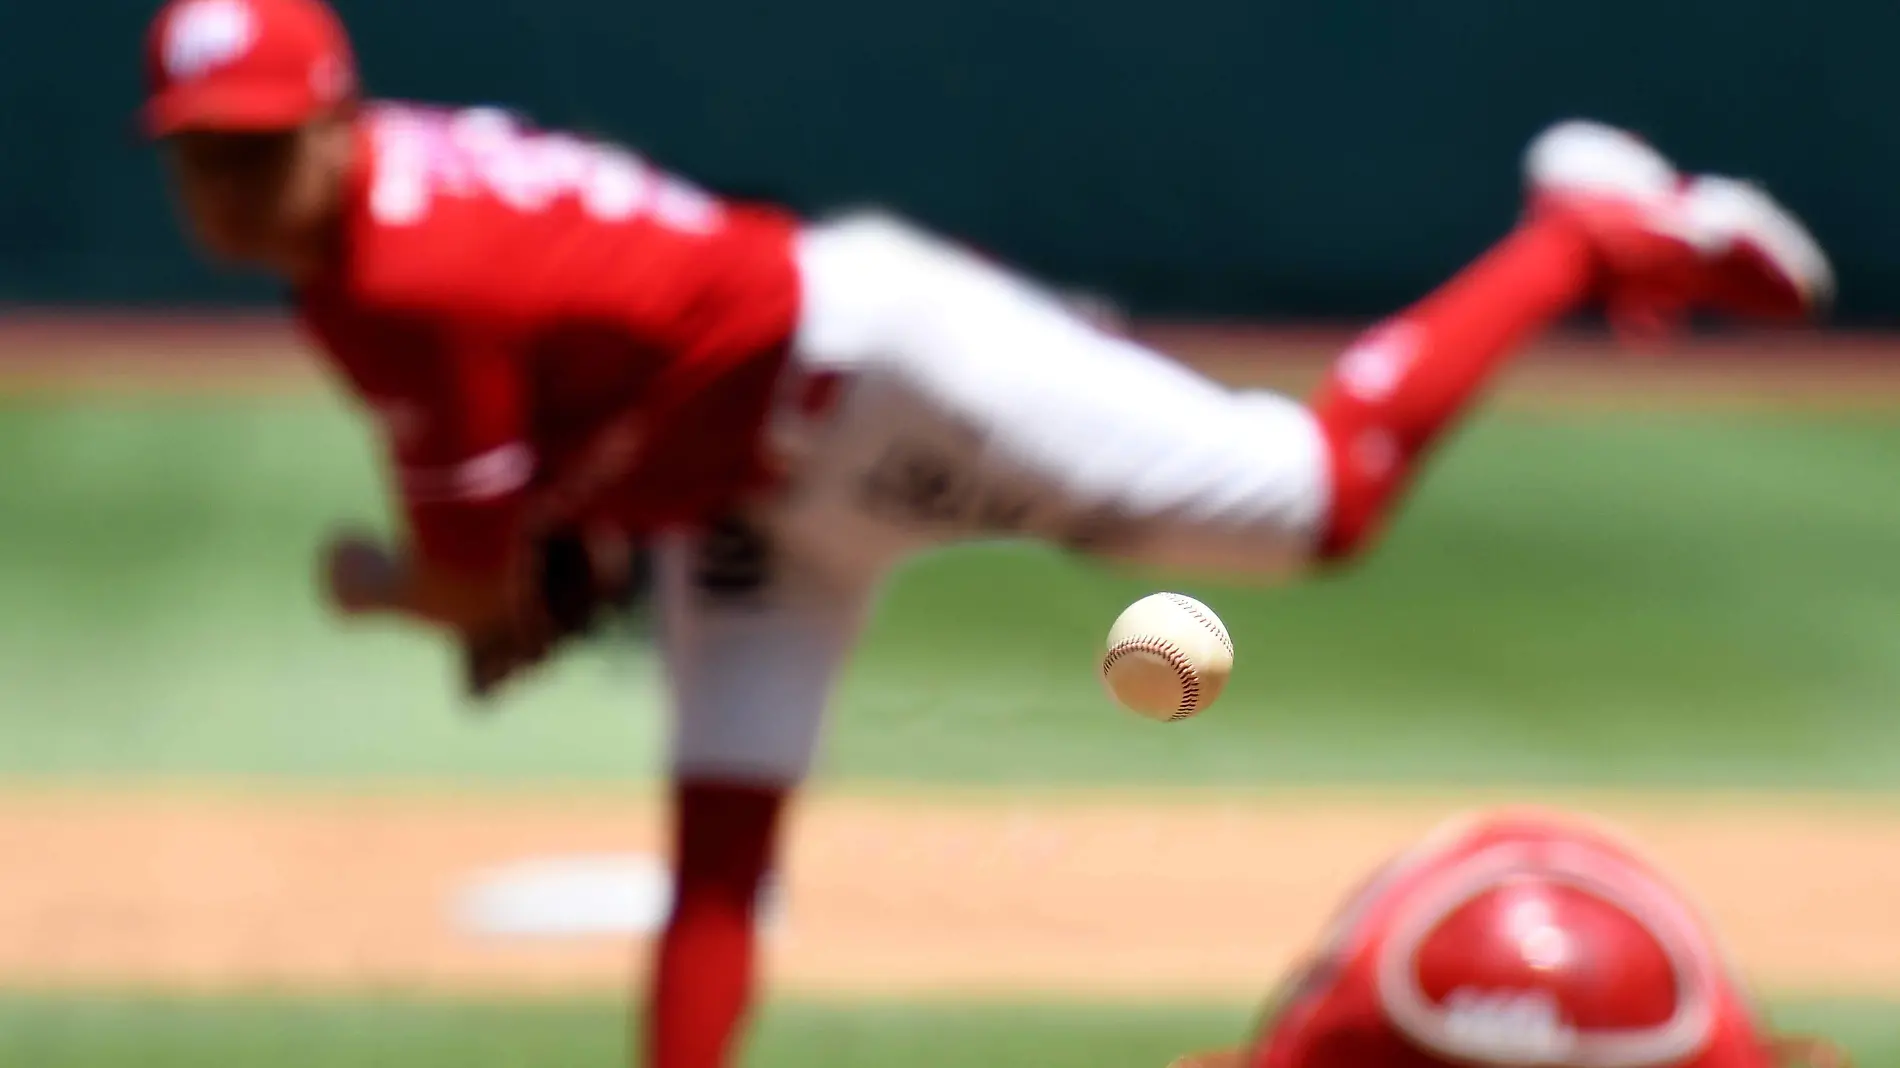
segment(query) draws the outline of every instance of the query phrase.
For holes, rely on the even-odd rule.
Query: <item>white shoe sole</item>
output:
[[[1624,131],[1593,122],[1571,121],[1551,127],[1532,142],[1525,154],[1523,175],[1532,189],[1624,197],[1636,200],[1659,200],[1680,187],[1680,176],[1671,162],[1640,139]]]
[[[1695,230],[1722,235],[1731,243],[1740,242],[1754,247],[1800,290],[1808,306],[1820,308],[1832,303],[1835,289],[1834,272],[1824,251],[1800,220],[1760,187],[1734,179],[1712,176],[1695,179],[1684,206]]]
[[[1648,214],[1651,225],[1694,246],[1708,255],[1719,255],[1739,242],[1759,250],[1802,294],[1808,306],[1819,308],[1833,301],[1834,274],[1823,249],[1797,217],[1761,188],[1738,180],[1714,176],[1694,178],[1681,200],[1670,196],[1683,188],[1683,178],[1669,160],[1634,135],[1597,122],[1571,121],[1551,127],[1532,142],[1525,154],[1524,178],[1534,190],[1623,198],[1640,205],[1653,203],[1658,209]]]

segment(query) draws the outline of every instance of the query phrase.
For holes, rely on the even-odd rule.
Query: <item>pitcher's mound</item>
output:
[[[645,937],[659,933],[673,905],[672,871],[660,857],[646,854],[602,854],[535,858],[478,873],[463,885],[451,905],[452,916],[460,929],[483,936],[521,938]],[[782,909],[776,887],[768,884],[761,912],[761,925],[768,931],[777,927]]]

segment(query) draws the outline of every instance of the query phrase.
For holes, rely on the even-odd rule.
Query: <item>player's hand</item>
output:
[[[363,615],[400,611],[401,575],[406,566],[398,555],[373,538],[352,534],[334,537],[325,549],[322,564],[322,582],[330,604],[345,615]]]
[[[538,612],[521,612],[516,600],[499,589],[492,598],[449,590],[450,582],[419,579],[411,560],[371,537],[352,533],[332,539],[325,551],[322,567],[323,581],[330,604],[349,616],[397,615],[446,631],[460,650],[465,691],[477,700],[489,698],[505,681],[539,664],[550,653],[554,637]]]
[[[527,548],[521,581],[474,589],[448,575],[436,575],[371,537],[354,534],[334,538],[324,554],[323,579],[331,604],[347,615],[393,614],[426,623],[451,635],[460,648],[466,692],[478,699],[488,698],[506,682],[532,670],[563,647],[598,632],[612,616],[626,613],[644,593],[649,576],[645,551],[627,541],[591,541],[578,530],[564,529],[537,536]]]
[[[347,616],[397,614],[457,631],[493,631],[516,620],[524,600],[512,576],[472,578],[424,563],[357,533],[332,539],[323,559],[323,578],[332,604]]]
[[[325,551],[322,578],[331,604],[346,615],[397,614],[461,634],[494,634],[535,628],[539,613],[524,611],[534,605],[512,576],[473,578],[436,568],[363,535],[349,534],[332,539]]]

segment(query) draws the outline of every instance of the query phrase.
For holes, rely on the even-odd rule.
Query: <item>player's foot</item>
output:
[[[1802,318],[1821,313],[1833,298],[1833,274],[1824,252],[1797,218],[1757,186],[1725,177],[1680,175],[1662,155],[1629,133],[1593,123],[1567,122],[1544,132],[1528,149],[1524,165],[1531,214],[1560,214],[1575,219],[1591,237],[1603,271],[1600,294],[1614,319],[1628,326],[1656,328],[1703,308],[1756,318]]]

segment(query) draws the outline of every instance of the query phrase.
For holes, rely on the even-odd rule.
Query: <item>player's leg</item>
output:
[[[1239,574],[1279,573],[1315,558],[1341,560],[1367,547],[1434,445],[1507,359],[1539,332],[1595,297],[1622,311],[1662,314],[1690,305],[1774,315],[1808,312],[1830,286],[1825,261],[1794,220],[1764,196],[1716,181],[1685,182],[1656,154],[1615,131],[1571,125],[1541,138],[1527,158],[1533,208],[1519,228],[1437,292],[1367,335],[1343,356],[1310,406],[1272,394],[1229,391],[1158,353],[1092,328],[1029,286],[947,247],[871,225],[826,235],[805,249],[808,300],[818,308],[801,337],[802,347],[856,364],[865,396],[852,403],[874,414],[844,421],[863,441],[833,455],[894,457],[888,479],[879,467],[827,481],[854,487],[855,502],[943,534],[1026,533],[1144,564]]]
[[[1812,313],[1831,296],[1832,279],[1824,256],[1793,217],[1758,191],[1724,179],[1686,179],[1656,152],[1620,131],[1589,124],[1565,124],[1544,134],[1526,154],[1526,178],[1532,204],[1524,222],[1500,244],[1429,297],[1367,334],[1338,360],[1311,404],[1327,442],[1331,499],[1318,548],[1323,557],[1351,556],[1371,542],[1429,451],[1499,368],[1530,339],[1589,300],[1602,299],[1625,322],[1657,323],[1698,307],[1760,317],[1794,317]]]
[[[774,862],[783,812],[791,787],[734,780],[689,778],[675,781],[673,837],[677,898],[657,947],[647,994],[643,1063],[650,1068],[720,1068],[733,1063],[751,1001],[754,980],[755,918],[762,881]]]
[[[1428,297],[1360,337],[1330,368],[1310,406],[1325,442],[1329,504],[1317,534],[1316,554],[1334,560],[1354,555],[1370,544],[1429,452],[1511,357],[1545,329],[1578,309],[1589,295],[1596,279],[1596,259],[1588,235],[1573,219],[1555,216],[1528,221]]]
[[[804,566],[754,528],[732,525],[709,537],[668,540],[656,551],[656,589],[663,651],[675,709],[671,747],[674,800],[675,904],[659,944],[648,993],[645,1044],[647,1068],[723,1068],[733,1062],[753,991],[756,910],[762,885],[773,868],[787,799],[808,770],[822,730],[826,701],[869,603],[873,583],[865,573],[834,576]]]
[[[800,252],[807,299],[797,347],[806,367],[837,369],[852,383],[822,429],[796,450],[794,489],[802,509],[854,522],[862,541],[915,546],[989,537],[1029,536],[1101,554],[1244,571],[1303,557],[1324,505],[1325,443],[1310,413],[1294,400],[1270,394],[1236,394],[1178,362],[1086,322],[1052,293],[893,219],[865,218],[831,224],[807,235]]]

